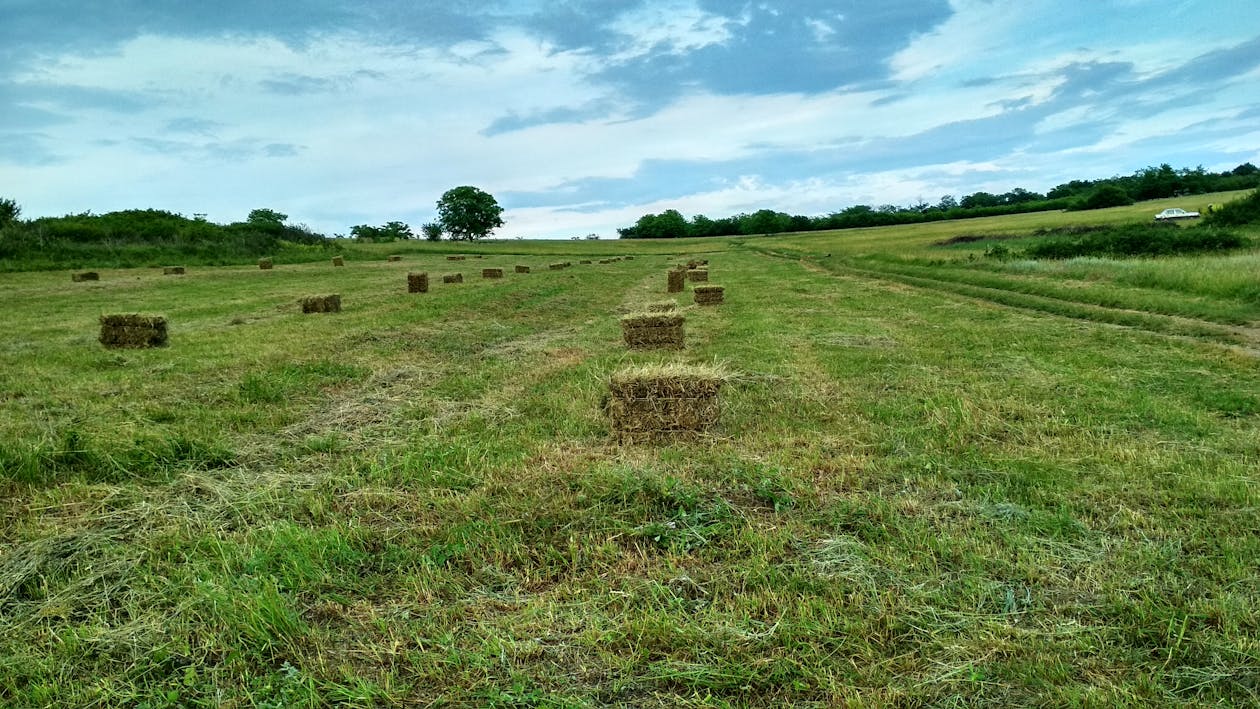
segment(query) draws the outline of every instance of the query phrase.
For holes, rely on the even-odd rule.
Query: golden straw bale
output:
[[[321,296],[312,296],[306,297],[301,300],[301,309],[304,314],[315,313],[337,313],[341,311],[341,298],[339,294],[332,294]]]
[[[613,434],[624,441],[641,442],[696,435],[717,425],[720,419],[719,390],[730,375],[715,367],[674,364],[625,368],[615,373],[608,379],[609,395],[606,406]]]
[[[683,349],[685,345],[684,317],[680,315],[659,313],[644,313],[623,316],[620,321],[625,344],[632,349]]]
[[[724,303],[724,286],[709,284],[696,286],[693,290],[693,294],[694,302],[699,305],[716,305]]]

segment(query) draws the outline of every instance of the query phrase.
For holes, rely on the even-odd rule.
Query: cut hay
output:
[[[685,340],[684,327],[685,318],[680,315],[655,313],[628,314],[620,319],[624,343],[631,349],[683,349]]]
[[[729,375],[714,367],[682,365],[629,367],[615,373],[608,379],[609,397],[606,409],[614,435],[625,441],[650,441],[698,434],[716,425],[720,420],[719,389]]]
[[[270,258],[260,258],[258,261],[258,265],[259,269],[264,270],[272,270],[274,266],[273,260]]]
[[[172,267],[164,267],[163,271],[164,275],[185,275],[186,271],[185,267],[179,266]]]
[[[562,270],[566,267],[564,263],[553,263],[549,265],[549,270]]]
[[[427,293],[429,286],[429,281],[427,272],[411,272],[407,274],[408,293]]]
[[[670,270],[667,274],[667,293],[674,293],[682,292],[685,287],[685,271],[679,270]]]
[[[335,267],[344,267],[345,264],[343,256],[337,256],[332,258],[332,265]]]
[[[72,282],[99,281],[99,273],[88,271],[72,274]]]
[[[461,273],[456,273],[454,274],[447,274],[443,276],[443,283],[450,284],[459,283],[463,283],[463,278]]]
[[[688,279],[692,282],[707,282],[709,277],[708,270],[704,268],[692,268],[687,271]]]
[[[694,302],[699,305],[716,305],[724,303],[724,290],[723,286],[717,285],[705,285],[701,286],[696,286],[693,291]]]
[[[341,297],[337,294],[305,297],[301,301],[301,306],[303,314],[316,313],[336,313],[341,311]]]
[[[484,268],[482,271],[482,277],[488,279],[494,279],[503,278],[504,274],[504,270],[501,268]]]
[[[676,308],[676,302],[672,300],[660,301],[646,304],[645,309],[646,312],[673,312]]]
[[[463,261],[466,257],[462,255],[448,255],[445,260],[452,261]]]
[[[390,262],[397,262],[402,260],[402,255],[389,255],[386,259]]]
[[[165,318],[160,316],[148,316],[136,314],[121,314],[117,315],[101,315],[99,341],[106,348],[150,348],[166,346],[168,340],[167,323]]]

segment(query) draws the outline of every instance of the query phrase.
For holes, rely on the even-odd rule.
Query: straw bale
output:
[[[330,295],[305,297],[301,301],[302,313],[332,313],[341,311],[341,299],[339,294],[332,294]]]
[[[99,274],[96,272],[89,271],[72,274],[72,282],[99,281]]]
[[[443,283],[451,284],[454,283],[463,283],[462,273],[457,273],[453,274],[447,274],[443,276]]]
[[[579,263],[581,265],[589,265],[593,262],[589,259],[584,259],[586,260],[580,260]]]
[[[410,272],[407,274],[408,290],[409,293],[427,293],[429,286],[429,281],[427,272]]]
[[[629,314],[620,319],[624,343],[631,349],[681,349],[685,347],[684,319],[681,315],[655,313]]]
[[[258,261],[258,265],[259,269],[264,270],[269,270],[273,269],[274,265],[272,258],[260,258]]]
[[[452,261],[461,261],[465,260],[465,256],[461,255],[448,255],[445,260]]]
[[[343,256],[336,256],[332,258],[332,265],[335,267],[342,267],[345,265]]]
[[[709,274],[707,268],[692,268],[687,271],[688,279],[692,282],[707,282]]]
[[[501,268],[485,268],[481,270],[483,278],[492,279],[502,278],[504,275],[504,270]]]
[[[562,270],[566,267],[564,263],[552,263],[548,266],[550,270]]]
[[[667,293],[674,293],[682,292],[685,287],[685,272],[680,270],[670,270],[667,274]]]
[[[185,275],[186,271],[185,267],[181,266],[176,266],[172,267],[164,267],[163,271],[164,275]]]
[[[694,302],[699,305],[716,305],[724,303],[724,287],[719,285],[711,285],[696,286],[693,291]]]
[[[388,262],[397,262],[402,260],[402,255],[388,255]]]
[[[610,377],[607,409],[613,433],[623,440],[648,441],[698,434],[716,425],[720,419],[719,391],[726,375],[713,368],[676,365],[658,367],[638,367],[621,370]]]
[[[628,255],[623,258],[626,260],[634,260],[636,257],[632,255]]]
[[[530,267],[526,265],[515,265],[515,273],[521,273],[526,274],[530,273]]]
[[[99,341],[105,348],[149,348],[166,346],[168,338],[167,323],[165,317],[134,314],[120,314],[116,315],[101,315]]]
[[[598,263],[603,265],[607,265],[613,262],[609,259],[600,259]]]

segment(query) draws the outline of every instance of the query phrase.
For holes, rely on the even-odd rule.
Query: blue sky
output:
[[[215,2],[0,0],[0,196],[18,200],[26,217],[153,207],[228,223],[259,207],[274,208],[329,235],[397,219],[416,226],[435,217],[434,201],[449,187],[471,183],[493,193],[507,211],[499,237],[567,237],[595,232],[609,238],[644,214],[670,208],[717,217],[767,208],[813,216],[860,204],[901,204],[1020,187],[1042,192],[1066,180],[1124,174],[1159,162],[1219,170],[1260,160],[1260,3],[1249,0],[805,0],[769,2],[710,0],[371,0],[221,0]]]

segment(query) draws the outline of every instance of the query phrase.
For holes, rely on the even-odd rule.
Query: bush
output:
[[[1175,224],[1136,224],[1082,234],[1051,237],[1030,246],[1023,252],[1026,257],[1044,259],[1065,259],[1086,256],[1128,257],[1133,256],[1161,256],[1222,251],[1247,246],[1246,240],[1235,232],[1204,226],[1183,228]]]
[[[1076,211],[1097,209],[1120,206],[1127,206],[1134,203],[1133,198],[1121,187],[1109,184],[1097,188],[1081,201],[1071,208]]]
[[[1239,226],[1260,223],[1260,189],[1253,192],[1245,198],[1228,203],[1211,212],[1204,217],[1203,224],[1211,226]]]

